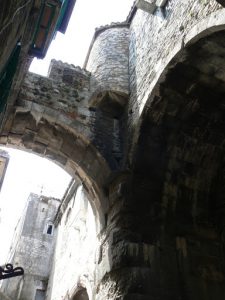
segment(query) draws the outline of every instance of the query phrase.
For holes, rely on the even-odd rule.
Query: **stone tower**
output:
[[[38,195],[34,194],[30,194],[24,213],[16,228],[10,251],[10,255],[9,262],[15,266],[13,267],[22,266],[24,269],[24,276],[9,279],[4,281],[1,289],[4,294],[15,300],[43,300],[45,297],[45,292],[48,281],[49,273],[51,266],[52,259],[56,237],[54,229],[53,220],[57,211],[58,207],[60,203],[58,199]]]

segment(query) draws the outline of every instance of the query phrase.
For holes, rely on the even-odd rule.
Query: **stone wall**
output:
[[[70,299],[79,288],[86,288],[91,299],[141,299],[165,299],[206,300],[221,299],[225,298],[224,252],[224,139],[224,106],[224,59],[225,55],[224,26],[225,22],[224,11],[216,1],[186,1],[171,0],[162,2],[166,5],[150,13],[134,8],[129,18],[130,30],[126,24],[108,26],[99,31],[90,50],[87,66],[92,73],[58,62],[53,62],[49,78],[28,74],[17,100],[17,104],[5,128],[1,143],[11,144],[31,150],[58,162],[67,170],[78,172],[87,194],[70,200],[60,216],[61,222],[58,227],[59,234],[51,280],[48,292],[48,300]],[[124,146],[128,138],[131,147],[137,146],[127,165],[123,163],[129,158]],[[87,226],[89,220],[93,227],[101,219],[98,234]],[[87,197],[91,202],[96,218],[95,223]],[[98,195],[104,195],[104,202],[97,202]],[[127,65],[129,69],[129,89],[127,85]],[[126,102],[130,87],[130,96],[128,106]],[[129,54],[126,49],[129,42]],[[121,86],[117,81],[121,78]],[[224,31],[216,32],[218,28]]]
[[[185,38],[195,25],[214,12],[223,8],[214,0],[206,1],[200,1],[191,0],[189,1],[169,0],[163,9],[157,9],[153,15],[138,9],[131,22],[130,29],[130,50],[129,63],[130,85],[131,92],[129,104],[129,124],[131,132],[135,128],[138,123],[144,108],[159,78],[163,73],[170,60],[183,48]],[[148,103],[149,107],[152,104]]]
[[[57,229],[58,233],[53,266],[46,300],[57,300],[61,299],[70,300],[73,296],[81,287],[86,288],[90,299],[95,299],[95,275],[96,251],[98,244],[96,222],[91,206],[82,186],[80,186],[74,194],[69,196],[69,203],[65,198],[64,200],[67,204],[64,212]]]
[[[62,118],[68,116],[76,123],[82,123],[79,127],[77,126],[76,130],[81,133],[86,130],[87,131],[86,136],[91,135],[90,134],[86,125],[87,119],[90,115],[88,108],[88,101],[90,97],[90,73],[77,67],[52,60],[49,70],[49,76],[45,77],[32,73],[30,73],[26,76],[20,91],[19,98],[17,104],[24,106],[24,110],[31,108],[35,110],[37,106],[37,112],[48,114],[52,113],[52,118]],[[68,128],[71,124],[67,124]]]
[[[73,131],[76,135],[81,137],[84,143],[88,143],[92,142],[98,150],[105,158],[110,160],[108,164],[113,164],[113,157],[111,154],[113,146],[113,140],[114,136],[118,141],[118,136],[112,134],[114,131],[114,119],[110,116],[104,115],[100,110],[92,108],[90,103],[92,91],[90,84],[90,73],[77,67],[59,62],[53,61],[50,67],[49,77],[43,77],[35,74],[29,73],[25,79],[23,84],[17,101],[18,113],[23,111],[26,112],[29,110],[38,123],[43,118],[47,119],[50,123],[57,123],[61,125],[69,131]],[[13,131],[17,130],[16,127]]]
[[[68,172],[70,167],[69,156],[76,164],[76,172],[80,173],[81,177],[91,178],[95,181],[104,182],[103,173],[98,171],[99,166],[101,170],[109,168],[114,170],[119,169],[121,165],[123,149],[122,134],[122,127],[120,122],[117,117],[108,113],[104,113],[100,108],[91,106],[91,97],[92,93],[90,73],[77,67],[59,62],[53,61],[50,68],[49,77],[44,77],[30,73],[26,76],[17,99],[15,109],[9,117],[4,128],[1,143],[7,145],[11,145],[24,148],[39,154],[44,155],[60,164],[64,167],[68,165]],[[82,171],[78,171],[77,166],[81,167]],[[90,164],[94,161],[95,167]]]

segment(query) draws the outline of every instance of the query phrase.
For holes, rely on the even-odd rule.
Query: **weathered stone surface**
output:
[[[130,32],[129,70],[131,95],[129,103],[129,119],[131,130],[135,127],[146,103],[150,96],[154,88],[156,83],[165,70],[166,66],[174,55],[182,49],[183,45],[183,41],[188,34],[198,23],[206,18],[215,11],[220,10],[221,6],[213,0],[205,2],[203,1],[186,1],[185,3],[175,0],[169,0],[164,8],[164,17],[157,10],[153,16],[138,9],[131,23]],[[216,22],[216,16],[209,20],[207,26],[202,26],[202,32],[210,27],[210,23]],[[219,15],[223,17],[223,12]]]
[[[225,136],[224,132],[225,54],[225,13],[218,1],[170,0],[156,2],[157,8],[150,14],[134,7],[126,23],[109,25],[98,30],[96,34],[88,56],[87,67],[91,73],[76,67],[53,61],[49,79],[30,74],[26,78],[17,99],[17,106],[13,107],[4,128],[0,141],[5,144],[27,149],[48,157],[61,164],[67,171],[81,179],[90,199],[99,222],[97,253],[95,265],[91,271],[93,299],[146,299],[219,300],[225,298],[225,275],[223,261],[225,208],[224,203],[224,146]],[[71,298],[73,293],[66,295],[66,287],[59,286],[61,296]],[[60,269],[60,256],[55,267]],[[73,273],[74,281],[78,282],[77,274]],[[70,231],[66,227],[65,236]],[[70,254],[64,256],[66,262]],[[67,217],[62,212],[62,219]]]
[[[74,191],[72,186],[71,193],[66,194],[60,208],[62,214],[58,215],[57,224],[59,221],[58,228],[58,235],[51,276],[46,299],[57,300],[67,295],[69,299],[74,299],[73,297],[80,288],[83,287],[87,290],[89,297],[88,299],[94,299],[96,287],[95,286],[95,255],[98,244],[97,233],[96,234],[97,227],[92,208],[85,192],[82,186],[78,187],[75,182],[76,187]]]
[[[124,95],[128,95],[129,93],[128,61],[129,43],[129,31],[127,23],[121,23],[117,24],[114,24],[97,29],[91,45],[89,51],[88,55],[86,59],[85,66],[93,75],[91,83],[92,86],[100,85],[97,91],[97,95],[102,92],[109,91],[115,92]],[[94,91],[97,89],[93,87]]]
[[[25,79],[20,92],[17,102],[17,106],[12,127],[13,133],[23,133],[25,126],[33,131],[38,130],[35,140],[44,143],[46,139],[48,145],[59,148],[63,141],[57,139],[57,133],[56,124],[59,124],[68,130],[68,132],[72,130],[77,136],[81,136],[88,143],[92,142],[108,163],[111,168],[115,169],[119,168],[122,157],[122,150],[121,125],[117,116],[111,115],[111,110],[105,115],[100,108],[90,109],[90,103],[92,95],[92,91],[90,85],[90,73],[77,67],[70,66],[53,60],[50,67],[49,77],[47,78],[30,73]],[[72,79],[68,82],[65,78],[69,72]],[[29,124],[25,124],[26,120],[30,119]],[[49,123],[49,129],[45,126]],[[107,101],[110,101],[110,94]],[[29,118],[25,116],[29,114]],[[120,109],[120,116],[122,112]]]

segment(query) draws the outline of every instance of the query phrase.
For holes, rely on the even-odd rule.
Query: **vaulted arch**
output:
[[[157,284],[163,284],[164,290],[161,296],[166,297],[184,297],[184,299],[211,299],[224,297],[225,269],[224,265],[220,263],[224,258],[224,253],[220,251],[224,246],[224,188],[225,130],[225,104],[224,100],[225,90],[225,73],[223,67],[225,63],[225,33],[223,25],[192,39],[170,62],[165,69],[163,75],[157,83],[149,99],[143,115],[143,121],[140,128],[140,133],[133,163],[132,198],[136,205],[135,221],[137,225],[135,229],[142,236],[142,240],[148,243],[159,246],[161,261],[155,256],[152,263],[158,265],[162,273]],[[163,251],[166,251],[171,260],[170,264],[163,255]],[[162,275],[173,272],[173,278],[171,283],[167,275]]]
[[[182,34],[180,35],[180,39],[171,47],[169,52],[164,59],[160,59],[157,65],[150,85],[147,89],[145,96],[141,101],[141,104],[139,110],[139,117],[133,133],[133,146],[131,147],[130,154],[131,159],[134,152],[136,142],[139,136],[139,131],[147,110],[152,106],[153,100],[159,93],[159,88],[160,84],[164,82],[167,74],[177,64],[183,60],[185,60],[186,54],[186,50],[191,48],[189,47],[196,43],[201,39],[206,38],[210,36],[215,33],[225,30],[225,22],[224,17],[223,10],[218,10],[213,12],[195,24],[188,33],[184,35]]]

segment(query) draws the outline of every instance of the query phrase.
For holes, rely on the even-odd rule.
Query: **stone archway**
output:
[[[89,300],[89,297],[86,289],[84,288],[80,289],[73,297],[72,300]]]
[[[224,31],[217,31],[191,44],[173,60],[165,71],[165,76],[158,84],[145,112],[134,161],[134,169],[131,182],[132,192],[130,196],[129,203],[135,207],[135,215],[133,223],[129,218],[133,232],[133,240],[140,238],[152,251],[152,255],[144,263],[142,258],[143,269],[147,280],[142,281],[144,295],[155,295],[167,299],[220,299],[225,296],[225,265],[221,263],[224,259],[224,254],[221,250],[224,242],[221,234],[224,229],[223,219],[225,218],[223,202],[224,170],[225,151],[224,147],[225,135],[225,112],[224,108],[225,78],[223,66],[225,62],[225,46]],[[150,288],[151,282],[155,289]]]
[[[139,136],[139,131],[142,123],[145,116],[146,111],[152,104],[154,97],[158,95],[158,89],[161,82],[163,83],[168,72],[172,68],[181,60],[185,57],[185,51],[188,47],[197,42],[202,38],[206,38],[212,34],[220,31],[225,30],[224,14],[219,10],[211,13],[194,24],[185,35],[181,35],[171,47],[169,52],[164,58],[159,60],[154,71],[154,77],[153,75],[149,86],[144,88],[147,90],[144,96],[140,101],[139,113],[139,117],[132,134],[132,141],[133,145],[130,151],[130,160],[132,160],[133,154],[135,151],[135,147],[137,140]]]
[[[86,188],[92,199],[93,210],[99,215],[100,223],[104,226],[105,214],[107,213],[108,205],[107,197],[105,191],[112,172],[118,170],[121,164],[122,148],[122,144],[120,136],[120,124],[111,116],[103,114],[100,109],[91,107],[90,99],[93,91],[90,87],[91,74],[81,68],[59,62],[53,60],[50,67],[49,77],[43,77],[32,73],[28,73],[24,80],[19,92],[14,106],[9,107],[0,136],[0,144],[13,147],[31,152],[47,158],[58,164],[73,177],[78,177]]]
[[[0,139],[1,145],[27,151],[48,159],[60,166],[73,177],[81,181],[89,194],[91,199],[93,199],[92,204],[94,211],[101,223],[100,228],[104,223],[104,214],[107,209],[107,202],[105,199],[104,188],[110,173],[110,169],[106,161],[92,143],[88,139],[85,135],[82,135],[73,128],[69,128],[62,122],[53,121],[51,113],[54,114],[54,110],[44,113],[39,119],[38,115],[43,108],[38,104],[29,110],[18,107],[15,110],[9,117]],[[66,117],[63,118],[65,123]]]

